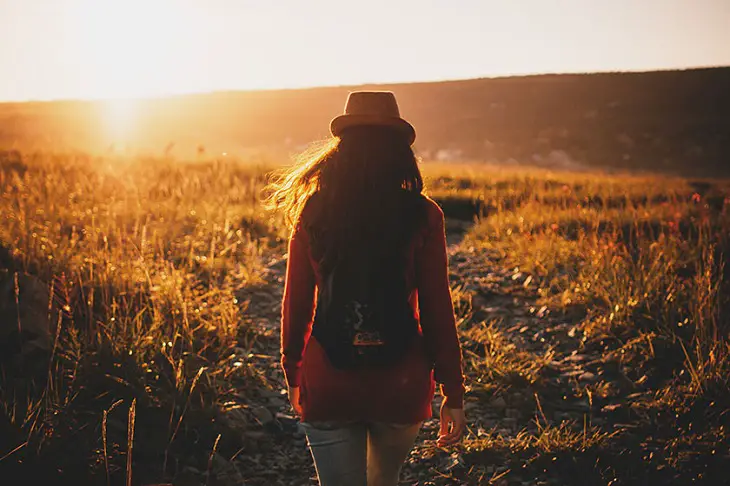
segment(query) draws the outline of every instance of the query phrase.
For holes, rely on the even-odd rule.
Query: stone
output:
[[[212,460],[212,471],[218,480],[225,483],[234,484],[243,484],[243,478],[237,467],[232,463],[226,459],[219,453],[214,453]]]
[[[615,404],[609,404],[604,406],[601,410],[602,412],[606,413],[610,413],[620,409],[623,405],[619,403]]]
[[[446,470],[450,471],[464,466],[464,461],[460,453],[454,453],[450,455],[447,461]]]
[[[266,433],[260,430],[251,430],[243,432],[243,436],[249,439],[257,441],[262,439],[266,437]]]
[[[279,409],[283,407],[287,404],[287,401],[279,397],[273,397],[268,400],[270,406],[273,408]]]
[[[473,401],[466,401],[464,404],[464,411],[467,412],[471,411],[477,408],[479,404]]]
[[[554,413],[554,420],[557,422],[570,421],[576,419],[575,415],[569,412],[562,412],[558,411]]]
[[[437,416],[439,415],[441,405],[443,398],[442,396],[438,395],[436,395],[432,401],[432,413]]]
[[[517,424],[517,419],[515,418],[505,418],[502,420],[502,424],[507,430],[512,431],[516,430]]]
[[[485,419],[481,421],[482,427],[485,429],[491,429],[489,430],[496,428],[498,424],[498,420],[492,419]]]
[[[284,422],[290,423],[297,422],[297,417],[291,414],[287,413],[278,412],[274,415],[279,421]]]
[[[305,429],[301,423],[297,423],[297,427],[295,432],[292,434],[295,439],[301,439],[305,437],[306,437]]]
[[[575,369],[577,370],[572,370],[561,373],[560,377],[566,379],[571,379],[580,376],[585,373],[585,371],[581,369]]]
[[[589,383],[593,383],[597,381],[597,377],[594,373],[588,372],[586,371],[578,376],[578,381],[581,382]]]
[[[282,394],[280,390],[274,390],[266,388],[262,388],[258,391],[262,397],[269,398],[281,398]]]
[[[221,469],[225,469],[231,466],[231,463],[227,460],[220,454],[216,452],[212,458],[212,468],[215,470]]]
[[[502,397],[500,396],[495,398],[490,402],[490,406],[495,409],[498,410],[502,410],[506,409],[507,405],[506,400]]]
[[[571,404],[572,409],[573,409],[579,412],[586,413],[590,411],[591,410],[591,406],[589,401],[586,398],[576,401]]]
[[[300,438],[294,438],[292,442],[297,446],[299,447],[303,447],[307,446],[306,438],[302,438],[304,437]]]
[[[225,421],[230,428],[236,430],[243,430],[249,427],[251,422],[249,418],[244,409],[240,408],[232,408],[224,412],[224,417]]]
[[[261,406],[252,408],[252,412],[256,419],[264,426],[269,424],[274,421],[274,416],[268,408]]]

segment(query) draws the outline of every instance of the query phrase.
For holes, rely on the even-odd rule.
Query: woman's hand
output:
[[[456,444],[461,440],[466,426],[465,414],[463,409],[453,409],[446,406],[444,401],[441,406],[440,411],[440,429],[437,444],[440,447]]]
[[[302,414],[302,409],[300,403],[300,389],[297,385],[297,387],[288,387],[288,393],[289,401],[292,407],[297,414],[301,416]]]

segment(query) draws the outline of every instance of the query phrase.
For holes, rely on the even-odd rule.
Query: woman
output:
[[[344,114],[333,119],[330,126],[334,138],[322,151],[296,165],[279,183],[271,199],[276,207],[283,209],[294,229],[290,239],[281,328],[282,361],[292,407],[301,416],[321,485],[394,485],[424,420],[430,417],[435,381],[439,381],[444,398],[440,412],[439,447],[459,442],[465,427],[461,357],[449,287],[443,213],[433,201],[422,195],[423,181],[411,146],[416,136],[413,127],[401,118],[394,95],[389,92],[353,92],[348,98]]]

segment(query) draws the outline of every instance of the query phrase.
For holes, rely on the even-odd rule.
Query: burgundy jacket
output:
[[[452,408],[462,408],[464,389],[460,347],[457,335],[448,278],[448,268],[443,213],[436,203],[427,198],[428,225],[413,239],[410,251],[408,277],[412,289],[409,300],[419,323],[419,336],[396,366],[386,369],[339,370],[331,365],[323,349],[311,334],[316,301],[316,288],[323,281],[317,262],[312,258],[308,235],[302,224],[306,219],[306,210],[291,235],[282,310],[281,331],[282,364],[288,385],[300,388],[300,402],[303,410],[302,421],[360,420],[396,423],[415,423],[432,417],[431,403],[435,389],[435,382],[439,382],[447,404]]]

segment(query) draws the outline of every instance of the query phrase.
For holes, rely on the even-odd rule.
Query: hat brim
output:
[[[330,130],[333,136],[341,136],[342,132],[348,128],[356,126],[382,126],[394,128],[402,133],[407,138],[410,146],[414,143],[416,136],[414,127],[410,123],[403,119],[398,117],[385,117],[377,115],[353,114],[346,114],[335,117],[330,124]]]

